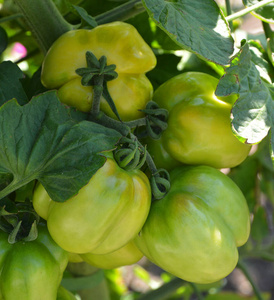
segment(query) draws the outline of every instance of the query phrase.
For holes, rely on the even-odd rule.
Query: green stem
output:
[[[157,172],[157,168],[151,156],[147,150],[146,157],[146,162],[150,171],[153,177]]]
[[[199,300],[204,300],[204,298],[201,293],[196,284],[192,283],[189,283],[193,289],[198,299]]]
[[[0,192],[0,199],[1,199],[7,196],[16,190],[27,184],[36,178],[34,177],[26,177],[22,180],[20,180],[18,181],[14,179],[9,185],[2,190]]]
[[[25,20],[38,43],[43,53],[46,53],[55,40],[63,34],[74,27],[67,22],[66,22],[56,7],[52,0],[14,0],[23,15]]]
[[[112,118],[107,116],[106,114],[101,111],[98,113],[93,114],[92,111],[89,115],[89,120],[95,122],[104,126],[115,130],[119,132],[124,136],[127,136],[130,132],[130,128],[128,127],[123,123]]]
[[[125,123],[128,127],[132,128],[135,128],[141,126],[145,126],[146,124],[146,118],[144,118],[146,117],[142,118],[131,121],[124,122],[124,125]]]
[[[126,20],[139,14],[144,11],[145,11],[145,9],[142,4],[141,0],[132,0],[111,10],[99,15],[95,17],[96,22],[99,24],[109,23],[110,22],[119,20],[122,21]]]
[[[100,100],[103,93],[103,88],[104,76],[102,75],[97,77],[96,78],[95,83],[93,88],[94,92],[93,100],[92,105],[92,113],[94,114],[98,114],[100,111]]]
[[[263,296],[262,296],[260,291],[259,289],[250,275],[248,270],[247,269],[245,265],[242,261],[238,261],[237,267],[242,271],[250,283],[253,289],[254,293],[258,300],[264,300]]]
[[[4,17],[0,19],[0,23],[2,23],[10,21],[15,19],[22,18],[23,16],[23,14],[19,13],[18,14],[14,14],[10,16]]]
[[[274,35],[274,34],[269,24],[270,23],[262,22],[263,27],[265,34],[267,40],[268,38],[273,39]]]
[[[230,2],[230,0],[225,0],[226,6],[227,17],[228,16],[232,14],[232,12]],[[229,21],[229,25],[232,32],[233,30],[233,25],[232,21]]]
[[[170,296],[174,294],[176,290],[186,283],[182,280],[178,278],[174,278],[169,282],[165,284],[159,288],[155,290],[149,292],[138,298],[137,300],[159,300],[166,299]]]
[[[263,0],[259,2],[258,3],[244,9],[238,12],[226,17],[226,20],[229,22],[236,19],[241,17],[247,14],[271,3],[274,2],[274,0]]]

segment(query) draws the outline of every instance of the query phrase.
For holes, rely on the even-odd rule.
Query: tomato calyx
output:
[[[86,53],[86,57],[87,67],[81,68],[76,69],[76,73],[82,77],[82,78],[81,82],[83,86],[91,86],[95,85],[94,81],[96,77],[103,77],[104,81],[109,81],[114,79],[118,77],[118,73],[114,71],[116,67],[114,64],[110,65],[107,66],[107,59],[104,55],[98,60],[95,56],[91,51],[87,51]]]
[[[98,60],[94,54],[90,51],[86,51],[86,59],[87,67],[75,69],[76,74],[82,77],[81,82],[83,86],[94,86],[94,94],[92,106],[92,113],[96,114],[100,112],[100,101],[102,94],[106,100],[114,113],[119,120],[121,120],[113,100],[109,93],[107,86],[107,82],[113,80],[119,76],[115,70],[116,66],[114,64],[110,65],[107,65],[107,59],[104,55]]]

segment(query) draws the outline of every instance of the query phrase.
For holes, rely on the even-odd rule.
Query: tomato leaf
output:
[[[78,6],[72,5],[75,10],[77,13],[81,18],[81,28],[87,28],[91,29],[96,27],[98,25],[95,19],[87,13],[87,11],[83,8]]]
[[[251,40],[248,41],[249,47],[249,49],[251,53],[251,59],[252,61],[255,65],[260,74],[260,77],[264,79],[266,81],[270,83],[272,82],[271,78],[274,79],[274,69],[272,64],[268,61],[268,57],[267,54],[259,41]]]
[[[8,42],[8,37],[6,32],[3,27],[0,26],[0,55],[1,55],[3,51],[7,48]]]
[[[179,44],[182,48],[195,53],[203,58],[221,65],[225,65],[229,63],[229,58],[233,52],[233,40],[231,36],[227,22],[226,22],[222,12],[214,0],[180,0],[176,1],[152,0],[142,0],[144,5],[150,16],[162,30],[166,32],[172,40]]]
[[[231,62],[231,66],[226,69],[226,74],[221,78],[217,87],[216,94],[218,96],[226,96],[232,94],[238,94],[239,98],[234,105],[231,117],[233,130],[240,140],[252,144],[260,142],[268,133],[274,121],[273,114],[274,107],[271,92],[266,83],[260,78],[260,74],[256,68],[255,64],[251,60],[251,54],[247,42],[241,49]]]
[[[28,98],[24,90],[20,80],[24,78],[24,75],[17,65],[9,61],[5,61],[7,62],[2,62],[0,65],[0,105],[13,98],[19,99],[18,100],[18,104],[22,105],[28,102]]]
[[[120,134],[114,130],[106,128],[98,124],[86,121],[77,122],[70,117],[69,110],[66,106],[62,105],[58,99],[55,92],[48,92],[34,98],[25,106],[21,106],[14,100],[9,101],[1,107],[0,112],[0,150],[0,174],[13,174],[13,180],[5,189],[0,192],[0,198],[33,180],[38,179],[42,183],[52,199],[61,202],[66,200],[76,194],[82,186],[88,183],[93,174],[104,164],[105,158],[97,153],[107,150],[113,149],[120,136]]]
[[[253,239],[255,239],[258,243],[262,241],[263,239],[267,237],[269,233],[269,229],[268,225],[266,212],[264,207],[260,206],[259,206],[254,213],[254,219],[252,223],[251,231],[251,235]]]

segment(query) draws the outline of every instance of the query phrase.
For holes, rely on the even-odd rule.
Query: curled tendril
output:
[[[170,188],[170,177],[168,172],[164,169],[159,169],[151,176],[150,181],[151,187],[153,198],[153,199],[158,200],[162,199],[168,192]]]
[[[137,139],[136,138],[132,139],[125,137],[124,137],[120,140],[119,145],[120,143],[120,148],[116,149],[114,152],[114,157],[119,166],[124,169],[129,171],[134,169],[138,169],[142,167],[146,160],[146,148],[140,146]]]
[[[165,109],[159,108],[158,104],[152,101],[151,101],[147,103],[146,109],[142,110],[140,110],[146,114],[146,129],[149,136],[154,139],[159,139],[162,133],[167,127],[168,111]]]

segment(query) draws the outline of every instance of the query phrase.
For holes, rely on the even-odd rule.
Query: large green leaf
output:
[[[82,186],[86,185],[92,176],[105,162],[105,158],[99,154],[100,152],[113,149],[120,136],[115,130],[109,129],[95,123],[84,121],[78,123],[71,119],[68,108],[61,104],[54,92],[48,92],[32,99],[28,104],[21,106],[14,100],[9,101],[0,108],[0,174],[12,174],[13,180],[5,189],[0,192],[0,198],[37,178],[42,183],[53,200],[58,201],[64,201],[76,194]]]
[[[237,94],[240,95],[232,110],[232,128],[240,140],[252,144],[260,142],[268,133],[274,122],[273,116],[274,104],[271,93],[271,85],[267,85],[261,78],[259,73],[251,59],[251,55],[248,44],[245,44],[233,60],[230,67],[226,69],[226,74],[221,78],[216,91],[216,96],[226,96],[232,94]]]
[[[214,62],[218,64],[225,65],[229,63],[229,58],[233,52],[233,40],[230,34],[229,28],[220,9],[214,0],[179,0],[175,1],[155,0],[142,0],[149,14],[159,27],[167,33],[172,40],[173,40],[184,49],[191,51],[205,59]]]
[[[9,61],[7,61],[0,64],[0,105],[13,98],[16,98],[19,104],[24,104],[28,102],[28,98],[26,94],[20,81],[20,80],[24,78],[24,75],[17,65]]]
[[[2,53],[6,48],[8,44],[8,37],[6,32],[4,28],[0,26],[0,56]]]

